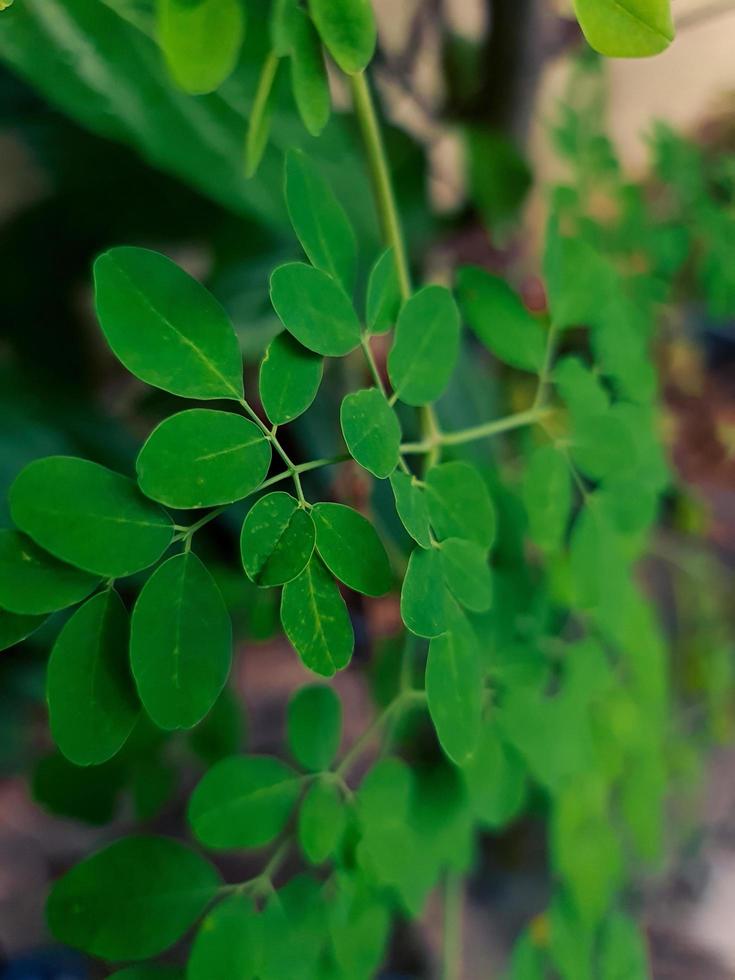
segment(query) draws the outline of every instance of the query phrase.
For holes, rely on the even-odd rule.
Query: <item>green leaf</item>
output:
[[[249,180],[255,177],[267,147],[271,126],[271,118],[274,86],[281,60],[273,50],[265,56],[261,69],[246,132],[244,165],[245,177]]]
[[[608,412],[607,414],[589,415],[575,419],[572,432],[571,454],[575,465],[587,476],[593,479],[600,479],[609,475],[616,475],[635,463],[636,451],[631,432],[622,420]]]
[[[354,635],[347,608],[335,582],[319,559],[314,555],[306,568],[298,577],[284,586],[281,602],[281,620],[286,635],[306,666],[316,673],[328,677],[347,666],[351,658],[354,645]]]
[[[578,418],[606,413],[610,407],[610,399],[598,376],[577,357],[567,356],[560,359],[555,366],[553,373],[554,383],[560,396],[567,406],[572,416]]]
[[[271,276],[270,285],[271,300],[276,313],[287,330],[308,349],[325,356],[341,356],[351,352],[359,345],[361,336],[359,321],[348,296],[338,282],[322,271],[302,263],[288,263],[275,269]]]
[[[367,980],[379,974],[390,929],[390,916],[387,908],[363,877],[356,873],[337,871],[334,876],[338,887],[329,907],[330,916],[329,927],[336,963],[344,976]]]
[[[635,922],[621,913],[613,913],[606,916],[602,924],[599,954],[599,970],[600,980],[646,980],[650,975],[646,943],[641,931]]]
[[[170,839],[158,837],[131,837],[113,843],[80,863],[58,880],[52,889],[47,904],[47,918],[51,932],[59,942],[108,960],[136,960],[154,956],[171,946],[189,929],[216,894],[221,880],[215,868],[201,856],[182,844]]]
[[[613,268],[587,243],[580,238],[568,238],[558,234],[558,222],[553,218],[549,225],[544,262],[544,272],[553,325],[558,328],[595,325],[604,314],[610,298],[618,286]],[[606,3],[610,0],[593,0],[597,3]]]
[[[218,587],[202,562],[191,551],[169,558],[154,573],[142,589],[132,615],[130,652],[132,669],[140,698],[148,714],[157,726],[167,730],[191,728],[200,721],[212,707],[223,688],[230,670],[232,637],[230,618]]]
[[[348,394],[343,400],[340,412],[341,427],[346,444],[353,458],[364,468],[380,479],[386,478],[395,470],[400,458],[401,429],[396,415],[381,391],[375,387]]]
[[[411,553],[401,592],[400,610],[403,621],[409,630],[419,636],[430,638],[440,635],[446,628],[446,613],[447,595],[441,559],[438,549],[432,548],[428,550],[418,547]]]
[[[323,42],[336,62],[343,71],[349,74],[356,74],[364,70],[371,60],[375,49],[377,34],[375,21],[370,0],[309,0],[309,10]]]
[[[476,750],[480,738],[483,701],[483,689],[479,645],[474,632],[464,616],[455,608],[449,617],[447,632],[431,639],[426,669],[426,691],[429,711],[442,747],[449,758],[458,765],[464,764]]]
[[[503,279],[492,275],[480,267],[468,266],[459,270],[457,285],[460,303],[470,327],[487,349],[505,363],[522,370],[538,373],[544,361],[546,342],[545,333],[534,316],[528,311],[518,296]]]
[[[396,471],[390,475],[390,481],[394,496],[398,516],[409,535],[423,548],[429,548],[431,544],[431,534],[427,498],[417,479],[400,471]]]
[[[252,422],[234,413],[192,408],[165,419],[153,431],[140,451],[136,465],[139,486],[147,496],[170,507],[182,509],[207,507],[232,503],[252,493],[264,480],[271,462],[271,446],[259,427]]]
[[[149,384],[180,396],[206,400],[224,398],[239,400],[243,397],[242,362],[237,338],[225,311],[203,286],[164,255],[142,248],[118,247],[100,255],[94,265],[96,309],[102,329],[115,355],[132,374]]]
[[[455,537],[473,541],[487,549],[491,547],[495,536],[496,520],[494,507],[486,485],[477,470],[469,464],[457,461],[443,464],[430,468],[426,478],[426,492],[431,523],[438,540]]]
[[[316,865],[321,864],[334,853],[340,842],[346,826],[346,812],[341,790],[335,782],[319,779],[308,791],[301,805],[298,826],[298,839],[302,852],[308,861]]]
[[[239,0],[158,0],[158,37],[171,75],[179,86],[190,94],[202,94],[215,91],[230,74],[235,66],[243,39],[245,26],[244,9]]]
[[[327,770],[332,763],[339,748],[342,729],[342,708],[339,698],[333,689],[324,685],[309,685],[298,690],[290,700],[287,711],[287,735],[289,749],[299,764],[308,770],[316,772]]]
[[[87,601],[66,623],[53,648],[48,664],[47,695],[51,731],[56,745],[67,759],[79,766],[98,765],[113,757],[123,746],[135,725],[140,709],[130,671],[128,652],[129,618],[123,603],[114,591],[108,590]]]
[[[193,942],[187,968],[187,980],[252,980],[257,974],[261,951],[261,924],[256,910],[251,900],[241,895],[236,895],[216,905],[204,918]]]
[[[382,334],[391,329],[396,322],[401,308],[402,299],[395,261],[395,254],[392,247],[385,250],[376,261],[371,270],[368,282],[366,302],[366,323],[368,331],[372,334]]]
[[[0,529],[0,607],[8,612],[27,615],[37,615],[63,609],[86,598],[98,582],[98,578],[60,562],[36,546],[29,538],[12,530]]]
[[[323,369],[323,359],[301,345],[286,331],[273,338],[261,363],[259,378],[259,389],[263,407],[270,421],[277,426],[292,421],[308,409],[315,399],[322,379]]]
[[[458,310],[451,293],[442,286],[427,286],[415,293],[403,306],[397,320],[394,343],[388,357],[388,373],[396,395],[406,404],[420,406],[434,401],[442,394],[455,367],[459,350],[460,322]]]
[[[183,971],[179,967],[164,965],[139,965],[125,968],[110,975],[109,980],[185,980]]]
[[[666,49],[672,41],[675,33],[670,6],[670,0],[574,0],[575,11],[586,38],[591,47],[607,57],[631,58],[652,56]]]
[[[271,7],[269,28],[271,47],[274,54],[280,58],[288,56],[291,50],[291,40],[292,24],[295,18],[295,11],[299,9],[297,0],[274,0]]]
[[[327,976],[318,963],[324,952],[326,929],[326,906],[322,884],[306,874],[298,874],[271,896],[262,914],[263,926],[263,957],[258,980],[313,980]]]
[[[285,584],[301,574],[309,562],[314,551],[316,532],[313,520],[309,513],[301,507],[295,498],[284,492],[273,492],[259,499],[248,513],[242,528],[240,543],[242,562],[248,577],[257,585],[264,588]]]
[[[46,620],[46,616],[20,615],[8,612],[0,607],[0,651],[13,647],[36,631]]]
[[[189,801],[188,818],[193,833],[201,843],[210,848],[225,849],[259,847],[272,841],[283,829],[301,791],[301,781],[294,771],[277,759],[266,756],[233,756],[219,762],[208,771],[196,787]]]
[[[356,591],[371,596],[380,596],[389,591],[393,582],[389,560],[382,543],[371,523],[358,512],[347,506],[335,503],[318,503],[311,509],[316,529],[316,548],[323,562],[337,579]]]
[[[447,538],[441,542],[440,551],[442,567],[446,584],[460,604],[470,610],[478,613],[487,611],[492,606],[492,580],[485,548],[473,541],[459,538]]]
[[[476,751],[464,764],[463,770],[471,806],[476,819],[491,830],[498,830],[505,826],[519,814],[525,800],[527,788],[526,770],[520,758],[504,745],[496,725],[484,725]]]
[[[95,826],[107,825],[114,817],[119,795],[125,782],[126,774],[124,767],[116,760],[100,766],[75,766],[60,753],[56,752],[40,759],[35,766],[32,773],[31,790],[34,801],[49,813]]]
[[[347,294],[351,294],[354,287],[357,268],[357,246],[354,232],[345,212],[330,186],[310,159],[300,151],[289,150],[286,157],[286,200],[290,219],[295,232],[312,265],[330,276],[343,286]]]
[[[524,472],[522,494],[529,522],[529,535],[542,550],[552,553],[558,551],[564,540],[571,513],[572,501],[572,477],[567,460],[552,446],[543,446],[535,449],[529,458]]]
[[[162,510],[142,496],[133,481],[90,461],[70,457],[56,456],[34,461],[23,469],[11,487],[9,497],[12,518],[18,527],[52,555],[88,572],[105,577],[116,578],[133,574],[155,563],[171,543],[173,527],[170,517]]]

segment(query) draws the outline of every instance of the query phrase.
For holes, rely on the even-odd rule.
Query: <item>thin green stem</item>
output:
[[[442,980],[460,980],[462,967],[462,939],[461,934],[463,894],[463,877],[455,872],[449,871],[446,878],[444,894],[444,920]]]
[[[534,408],[518,413],[472,427],[452,432],[437,432],[435,436],[416,443],[409,443],[401,445],[401,452],[405,454],[422,454],[429,453],[438,445],[461,445],[512,430],[534,424],[550,414],[550,410],[543,408]]]
[[[361,345],[368,367],[376,385],[383,395],[387,397],[386,390],[381,377],[371,348],[369,335],[363,333],[361,340]]]
[[[264,131],[267,126],[268,103],[278,69],[280,60],[276,54],[271,51],[263,63],[250,115],[250,123],[248,129],[246,141],[246,159],[245,168],[247,177],[252,177],[262,155],[264,147],[264,139],[268,136]]]
[[[552,323],[549,328],[547,336],[547,340],[543,363],[539,375],[539,383],[533,405],[534,410],[540,408],[545,405],[551,378],[551,371],[555,355],[558,338],[558,328]]]
[[[407,705],[413,702],[423,702],[426,697],[425,692],[416,690],[410,690],[399,693],[394,700],[389,703],[357,740],[352,747],[344,757],[335,771],[337,775],[343,778],[360,756],[368,747],[376,735],[384,725],[402,712]]]

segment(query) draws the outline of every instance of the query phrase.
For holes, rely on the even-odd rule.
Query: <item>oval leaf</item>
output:
[[[400,608],[403,621],[409,630],[419,636],[430,638],[440,635],[446,628],[446,612],[447,596],[441,560],[438,549],[432,548],[427,550],[417,547],[411,554],[402,588]]]
[[[286,635],[306,666],[316,673],[328,677],[347,666],[351,658],[354,645],[354,635],[347,608],[336,584],[319,559],[314,556],[301,574],[295,579],[284,586],[281,603],[281,620]]]
[[[446,584],[459,603],[469,610],[480,613],[489,610],[492,604],[492,579],[485,548],[473,541],[457,538],[449,538],[442,541],[440,548],[441,561]]]
[[[340,413],[341,426],[346,445],[353,458],[364,468],[380,479],[386,478],[395,470],[400,458],[401,429],[396,415],[383,394],[376,387],[348,394],[343,400]]]
[[[27,537],[12,530],[0,529],[0,607],[10,612],[28,615],[37,615],[63,609],[86,598],[99,581],[99,578],[62,563],[38,547]]]
[[[457,461],[439,465],[429,470],[426,479],[426,491],[431,523],[438,539],[456,537],[474,541],[486,549],[490,547],[495,537],[496,520],[494,507],[486,485],[477,470],[469,464]]]
[[[25,639],[37,630],[46,620],[46,616],[20,615],[8,612],[0,608],[0,651],[10,648]]]
[[[136,463],[139,486],[148,497],[174,508],[184,509],[214,506],[235,502],[256,490],[266,477],[271,459],[271,446],[259,427],[247,419],[232,413],[202,409],[191,409],[165,419],[151,434],[141,450]]]
[[[16,479],[10,490],[10,507],[13,521],[39,545],[56,557],[88,572],[110,578],[122,577],[133,574],[155,563],[171,543],[173,527],[170,517],[160,508],[143,497],[132,480],[87,460],[58,456],[38,460],[26,466]]]
[[[371,60],[375,49],[377,32],[371,0],[309,0],[309,9],[322,40],[331,55],[342,70],[349,74],[355,74],[364,70]]]
[[[342,707],[339,698],[332,688],[322,685],[310,685],[299,689],[289,702],[287,712],[287,738],[290,751],[299,764],[306,769],[317,772],[328,769],[337,754],[341,737],[342,721]]]
[[[66,758],[78,766],[98,765],[113,757],[123,746],[136,723],[140,708],[130,671],[128,650],[130,629],[128,613],[114,590],[108,590],[87,601],[66,623],[53,648],[48,664],[47,687],[50,727],[55,743]]]
[[[575,12],[589,45],[604,56],[625,58],[653,56],[666,49],[672,41],[675,35],[669,0],[574,0]]]
[[[361,337],[360,325],[349,298],[339,283],[322,271],[302,263],[290,263],[276,268],[271,276],[270,287],[271,300],[276,313],[287,330],[306,348],[324,356],[341,356],[351,352],[359,345]]]
[[[316,397],[323,375],[323,359],[301,345],[288,332],[282,332],[271,342],[261,363],[259,378],[259,391],[264,410],[272,424],[279,425],[290,422],[308,409]]]
[[[552,446],[543,446],[534,450],[528,461],[524,474],[522,493],[529,524],[529,535],[538,546],[548,552],[558,551],[564,539],[572,508],[572,477],[567,460]]]
[[[331,109],[331,97],[327,72],[320,39],[308,15],[298,7],[294,11],[290,29],[291,80],[294,99],[302,121],[308,132],[315,137],[321,133],[329,120]]]
[[[188,817],[193,833],[205,846],[220,849],[261,846],[273,840],[283,829],[301,791],[301,781],[294,771],[277,759],[266,756],[234,756],[221,761],[211,768],[198,784],[189,802]]]
[[[75,866],[54,885],[47,902],[47,918],[51,931],[59,942],[99,957],[115,961],[144,959],[156,955],[171,946],[189,929],[217,893],[221,880],[216,869],[200,855],[176,841],[159,837],[132,837],[115,842]]]
[[[393,248],[389,248],[380,255],[370,273],[367,290],[366,305],[366,322],[369,333],[382,334],[391,329],[397,320],[401,305],[401,292],[397,273]]]
[[[203,920],[193,943],[187,967],[187,980],[249,980],[257,975],[259,969],[260,955],[261,927],[257,912],[251,900],[242,895],[236,895],[218,904]]]
[[[388,371],[395,393],[404,403],[419,406],[433,402],[442,394],[454,369],[459,351],[460,324],[458,311],[451,293],[442,286],[427,286],[413,295],[403,306],[397,320],[394,343],[388,358]]]
[[[285,584],[298,576],[307,566],[314,550],[316,530],[312,518],[298,503],[295,498],[284,492],[274,492],[263,497],[254,504],[244,521],[240,541],[242,562],[247,575],[257,586],[270,587]]]
[[[399,517],[408,534],[422,547],[428,549],[431,545],[431,531],[429,521],[428,503],[424,492],[416,478],[397,470],[389,477],[395,500],[396,508]]]
[[[340,842],[346,825],[346,812],[341,790],[335,783],[321,779],[310,788],[305,797],[300,808],[298,826],[298,838],[301,849],[307,860],[314,864],[320,864],[333,854]]]
[[[222,596],[210,573],[192,552],[171,557],[157,569],[142,589],[133,611],[130,652],[132,669],[140,698],[149,716],[160,727],[167,730],[191,728],[207,714],[224,687],[230,668],[232,640],[231,622]]]
[[[330,503],[319,503],[313,507],[312,514],[316,527],[316,547],[322,560],[335,577],[349,587],[366,595],[379,596],[389,591],[392,583],[390,564],[384,547],[371,523],[355,510],[342,504]]]
[[[158,37],[171,75],[180,87],[191,94],[203,94],[215,91],[230,74],[235,66],[243,39],[245,23],[244,8],[239,0],[158,0]]]
[[[243,397],[241,353],[234,330],[223,308],[202,285],[163,255],[142,248],[119,247],[102,254],[94,264],[96,309],[102,329],[114,353],[130,372],[145,382],[180,396],[201,399],[229,398],[239,400]]]

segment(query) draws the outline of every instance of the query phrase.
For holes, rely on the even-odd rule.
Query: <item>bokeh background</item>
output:
[[[617,207],[609,188],[628,188],[650,227],[666,230],[668,247],[687,253],[674,298],[659,325],[657,351],[663,397],[662,430],[678,482],[643,570],[667,626],[683,708],[677,725],[682,786],[668,813],[666,862],[641,885],[641,914],[649,934],[654,977],[711,980],[735,976],[735,753],[732,723],[732,571],[735,557],[735,1],[673,0],[679,36],[669,51],[651,61],[602,63],[587,50],[565,0],[379,0],[380,46],[374,74],[390,124],[388,144],[413,260],[426,276],[448,280],[454,267],[468,260],[510,275],[534,310],[545,305],[539,255],[551,195],[574,192],[601,222]],[[94,255],[112,244],[134,243],[162,250],[207,283],[233,316],[247,364],[253,365],[278,328],[266,296],[269,269],[295,252],[281,194],[282,149],[300,142],[318,159],[369,247],[378,242],[353,122],[339,111],[318,143],[305,136],[287,98],[276,100],[271,145],[254,180],[242,178],[242,139],[264,45],[267,3],[251,0],[249,33],[238,70],[218,94],[193,100],[172,88],[151,38],[149,0],[18,0],[0,15],[0,525],[8,523],[4,492],[25,462],[53,452],[85,456],[129,472],[141,440],[171,407],[166,395],[143,387],[115,362],[94,324],[90,270]],[[236,566],[237,515],[208,531],[207,549],[235,619],[239,652],[232,691],[210,728],[159,753],[153,743],[130,767],[123,782],[111,771],[86,781],[52,753],[42,701],[50,628],[0,657],[0,978],[93,978],[88,964],[50,946],[41,911],[49,879],[100,843],[136,825],[175,831],[182,823],[182,802],[206,760],[246,740],[258,752],[279,745],[285,700],[305,676],[277,632],[273,596],[248,589]],[[530,816],[487,847],[470,892],[465,933],[465,972],[468,980],[498,973],[518,928],[543,907],[547,893],[543,828]],[[393,945],[390,976],[431,977],[431,951],[438,943],[439,910],[430,907],[423,921],[403,928]],[[294,454],[307,459],[331,454],[336,445],[337,383],[294,428]],[[457,423],[497,404],[498,380],[468,364],[441,409]],[[367,677],[378,687],[399,617],[392,599],[352,609],[360,634],[380,640]],[[365,727],[370,698],[364,679],[352,672],[340,679],[349,736]],[[348,481],[352,498],[369,490],[348,467],[320,478]],[[687,694],[704,692],[707,710],[687,709]],[[346,109],[348,96],[335,79],[335,105]]]

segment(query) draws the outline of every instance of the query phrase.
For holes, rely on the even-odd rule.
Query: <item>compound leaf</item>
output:
[[[337,579],[356,591],[373,596],[380,596],[389,591],[392,583],[392,577],[389,559],[382,543],[371,523],[358,512],[347,506],[335,503],[318,503],[311,509],[316,528],[316,547],[323,562]]]
[[[398,465],[400,455],[401,429],[396,415],[383,394],[376,387],[347,394],[342,403],[340,413],[341,426],[346,445],[353,458],[364,468],[380,479],[388,477]]]
[[[321,357],[301,345],[287,332],[282,332],[271,342],[261,363],[259,378],[259,391],[264,410],[272,424],[279,425],[290,422],[308,409],[316,396],[323,376],[323,361]]]
[[[61,562],[35,545],[31,539],[13,530],[0,529],[0,607],[9,612],[26,615],[39,615],[65,608],[86,598],[98,583],[99,578]]]
[[[316,532],[313,519],[307,511],[300,507],[297,499],[284,492],[274,492],[263,497],[255,503],[249,512],[243,524],[240,541],[242,562],[248,576],[257,586],[270,587],[284,584],[294,579],[305,569],[311,558],[314,549]]]
[[[432,402],[442,394],[453,371],[459,352],[460,321],[456,304],[450,292],[442,286],[426,286],[414,294],[403,306],[397,319],[394,342],[388,358],[388,372],[396,395],[406,404],[420,406]]]
[[[276,313],[287,330],[306,348],[324,356],[343,356],[359,346],[361,334],[359,321],[347,294],[339,283],[325,272],[303,263],[288,263],[275,269],[271,276],[270,285],[271,300]]]

